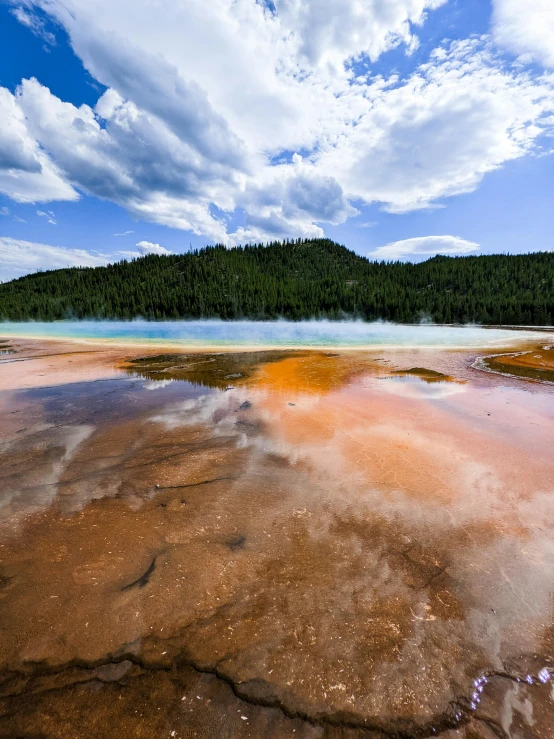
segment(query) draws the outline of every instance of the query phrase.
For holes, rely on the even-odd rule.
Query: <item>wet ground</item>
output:
[[[553,737],[554,726],[554,388],[547,382],[479,370],[487,356],[450,351],[167,353],[11,342],[0,360],[0,402],[0,737],[265,737],[520,739]],[[539,363],[550,351],[537,344],[530,355]]]
[[[539,382],[548,382],[554,384],[554,346],[548,345],[542,345],[528,351],[499,354],[481,358],[476,363],[477,368],[507,376],[513,376]]]

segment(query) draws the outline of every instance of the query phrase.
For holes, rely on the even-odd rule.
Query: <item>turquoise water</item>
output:
[[[359,348],[377,346],[491,348],[505,346],[523,340],[554,341],[554,331],[549,334],[530,331],[428,325],[410,326],[379,322],[374,323],[350,322],[310,321],[296,323],[283,321],[271,322],[174,321],[170,322],[151,322],[138,320],[129,322],[98,321],[40,323],[0,323],[0,337],[66,338],[70,339],[107,341],[113,343],[153,344],[178,346],[209,347],[217,346],[228,347],[262,346],[279,347],[346,347]]]

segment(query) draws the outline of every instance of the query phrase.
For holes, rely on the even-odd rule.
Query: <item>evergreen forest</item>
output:
[[[137,317],[153,320],[209,318],[267,320],[281,317],[292,320],[313,318],[383,320],[407,323],[428,319],[438,323],[476,323],[494,325],[552,325],[554,321],[554,252],[540,252],[518,255],[493,255],[454,257],[437,256],[419,264],[371,261],[325,238],[261,244],[229,249],[219,245],[168,257],[153,255],[94,268],[71,268],[35,273],[0,285],[0,319],[11,321],[77,319],[131,319]]]

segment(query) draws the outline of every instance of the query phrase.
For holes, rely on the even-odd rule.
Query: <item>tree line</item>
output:
[[[450,257],[438,256],[418,264],[370,261],[327,239],[299,240],[226,249],[222,244],[169,257],[153,255],[95,268],[70,268],[32,274],[0,285],[0,319],[11,321],[77,319],[131,319],[137,317],[153,320],[209,318],[267,320],[283,317],[292,320],[315,318],[342,319],[348,317],[370,321],[378,319],[409,323],[427,318],[438,323],[466,323],[526,325],[551,325],[554,321],[554,252],[540,252],[521,255],[506,255]]]

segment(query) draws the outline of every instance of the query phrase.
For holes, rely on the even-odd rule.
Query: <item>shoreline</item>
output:
[[[469,379],[468,368],[483,376],[494,374],[483,369],[481,365],[488,358],[512,354],[528,355],[533,352],[543,352],[545,342],[527,337],[518,340],[516,336],[498,345],[459,346],[364,345],[353,346],[323,345],[308,346],[304,345],[277,346],[267,344],[235,346],[216,344],[200,346],[187,344],[163,343],[153,340],[147,343],[114,340],[53,337],[10,337],[4,346],[10,353],[0,357],[0,386],[4,392],[120,378],[133,360],[160,355],[176,356],[185,355],[217,355],[280,354],[292,357],[299,354],[349,357],[351,361],[384,361],[386,366],[400,368],[405,364],[428,367],[444,374]],[[506,381],[515,381],[512,374],[499,372]]]
[[[0,333],[0,342],[26,341],[36,343],[66,343],[103,348],[157,349],[194,353],[226,352],[233,353],[263,351],[362,351],[366,352],[377,351],[427,350],[432,351],[494,351],[508,350],[516,345],[521,346],[525,344],[535,345],[538,339],[529,337],[501,343],[489,343],[477,342],[473,344],[405,344],[371,343],[354,345],[337,343],[319,344],[298,343],[282,344],[252,343],[245,344],[233,343],[224,344],[218,343],[180,343],[174,340],[144,339],[101,338],[64,336],[39,336],[31,334],[18,334],[8,335]],[[540,329],[537,333],[542,332],[554,342],[554,329],[550,331]],[[522,332],[527,329],[502,329]]]

